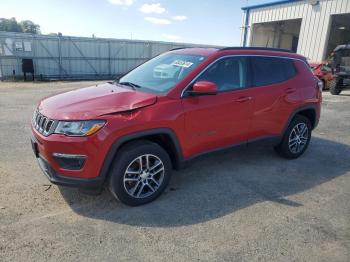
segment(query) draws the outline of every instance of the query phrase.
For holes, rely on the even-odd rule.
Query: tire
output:
[[[310,143],[312,128],[310,121],[307,117],[300,115],[296,115],[291,122],[285,132],[282,139],[281,143],[275,148],[278,153],[283,157],[289,159],[294,159],[300,157],[305,151]],[[302,129],[306,127],[306,130]]]
[[[108,187],[113,196],[123,203],[130,206],[136,206],[148,203],[159,197],[169,183],[171,176],[171,161],[166,151],[159,145],[146,140],[138,140],[140,141],[131,142],[121,148],[117,153],[117,155],[109,174]]]
[[[338,95],[340,94],[342,90],[338,87],[338,80],[336,79],[334,79],[330,81],[329,84],[329,89],[331,94],[334,95]]]

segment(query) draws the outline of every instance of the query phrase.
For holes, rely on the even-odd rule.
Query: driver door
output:
[[[218,60],[195,79],[194,83],[198,81],[209,81],[215,83],[219,89],[217,95],[186,96],[182,99],[183,109],[184,107],[185,123],[186,151],[189,156],[195,155],[202,152],[209,151],[235,144],[245,143],[247,140],[247,135],[251,122],[252,107],[251,103],[253,99],[252,93],[250,89],[246,89],[247,85],[247,75],[248,61],[246,57],[229,57]]]

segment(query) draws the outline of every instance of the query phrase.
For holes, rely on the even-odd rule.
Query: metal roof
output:
[[[285,4],[296,2],[303,1],[301,0],[278,0],[280,1],[275,1],[262,4],[255,5],[243,7],[240,9],[244,10],[248,10],[260,8],[272,6],[276,5]]]

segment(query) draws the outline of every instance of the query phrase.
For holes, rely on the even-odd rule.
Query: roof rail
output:
[[[176,47],[178,48],[174,48],[167,51],[171,51],[183,49],[188,48],[186,47]]]
[[[291,53],[295,53],[291,50],[287,49],[276,48],[262,47],[227,47],[225,48],[220,49],[217,51],[234,50],[260,50],[273,51],[286,52]]]

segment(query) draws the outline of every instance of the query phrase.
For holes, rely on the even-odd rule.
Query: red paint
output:
[[[299,108],[309,105],[316,106],[317,121],[320,113],[321,94],[317,87],[317,80],[303,61],[304,58],[296,54],[262,50],[237,50],[217,51],[217,49],[184,49],[172,51],[177,53],[207,55],[207,59],[175,86],[168,94],[160,96],[124,88],[111,84],[105,84],[76,90],[47,98],[39,103],[39,112],[52,119],[68,120],[104,119],[108,123],[99,131],[90,137],[71,137],[54,134],[45,137],[32,128],[32,132],[38,143],[39,151],[48,161],[54,170],[64,176],[87,178],[97,177],[101,170],[103,162],[112,144],[122,136],[141,131],[157,128],[170,128],[176,134],[184,160],[201,153],[234,144],[238,144],[268,136],[281,135],[292,113]],[[205,67],[215,60],[226,55],[257,55],[280,56],[295,58],[294,62],[298,73],[294,78],[284,82],[263,87],[253,87],[211,95],[193,96],[181,98],[182,91]],[[83,169],[76,171],[70,171],[60,168],[51,155],[55,152],[87,155],[87,159]],[[213,91],[214,87],[205,83],[200,88]]]
[[[101,85],[78,89],[47,98],[42,101],[39,106],[39,111],[46,116],[50,116],[50,118],[60,120],[71,119],[80,120],[95,119],[102,115],[126,111],[154,104],[157,99],[156,95],[138,92],[137,92],[110,84],[106,83]]]
[[[193,85],[193,89],[191,90],[195,93],[193,94],[213,94],[213,95],[217,93],[218,91],[217,85],[215,83],[206,81],[198,81]]]
[[[331,66],[327,66],[327,63],[322,63],[318,64],[310,64],[310,65],[315,76],[324,82],[324,85],[325,89],[329,89],[329,82],[334,79],[331,68]]]

